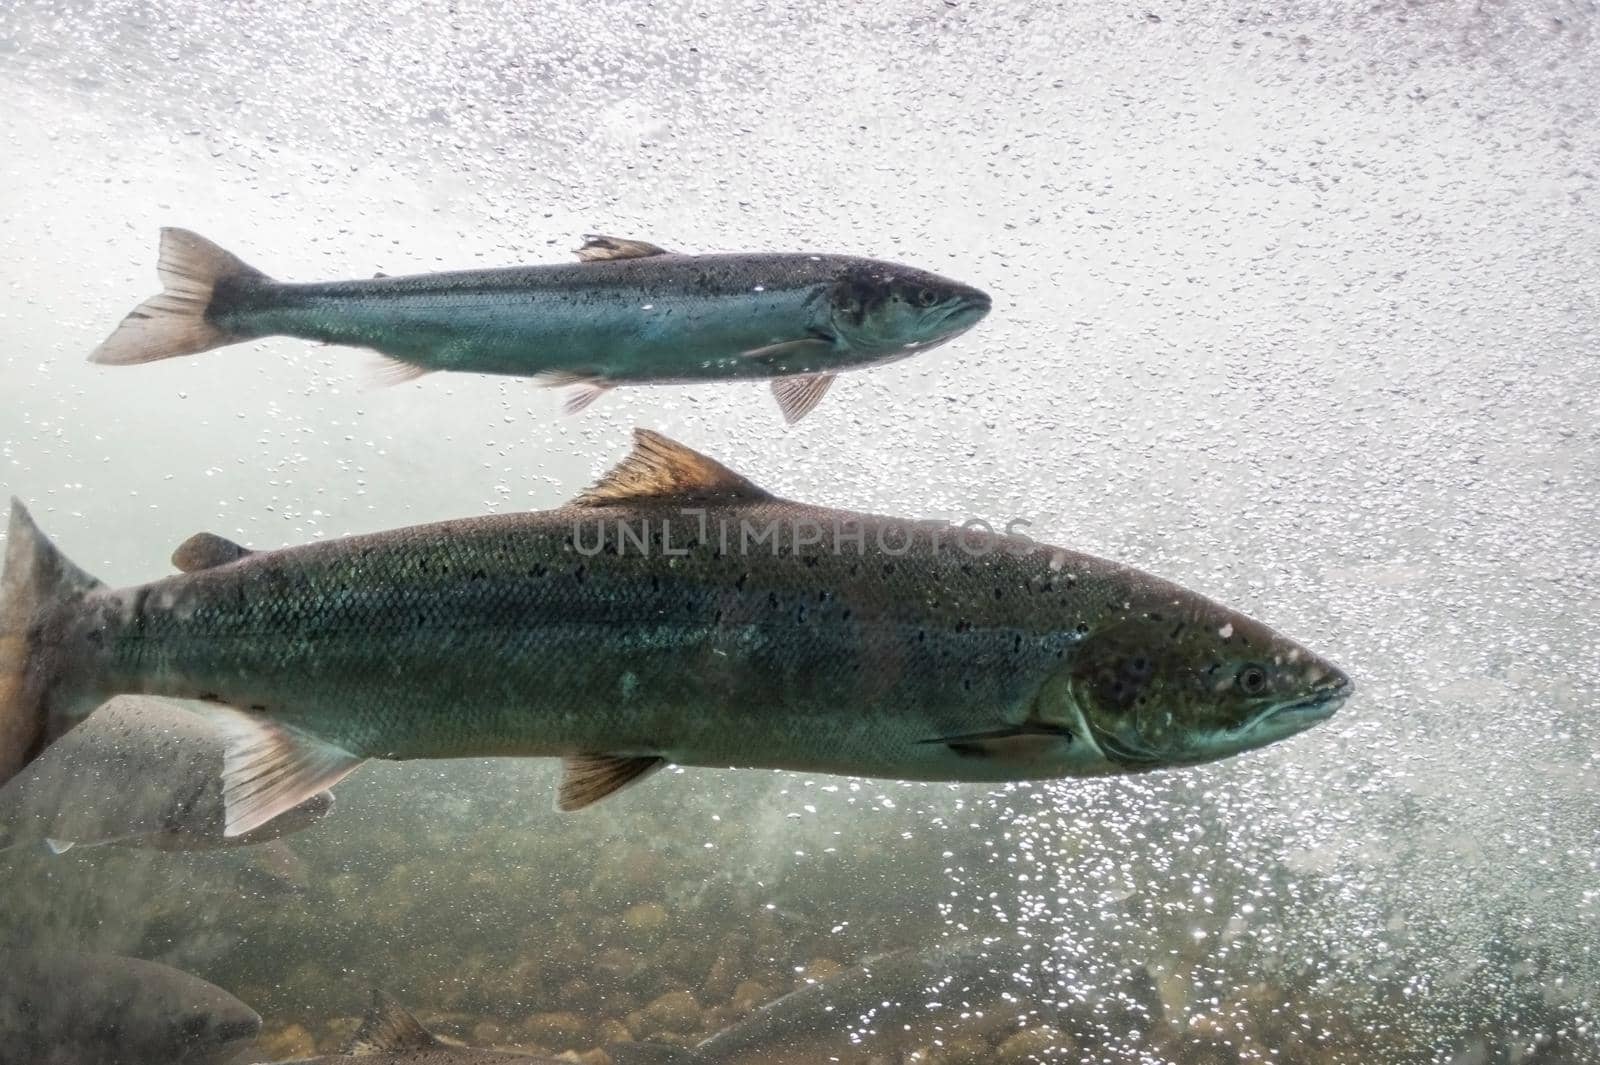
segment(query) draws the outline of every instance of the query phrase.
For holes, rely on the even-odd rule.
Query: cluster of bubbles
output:
[[[1348,668],[1360,695],[1328,726],[1235,762],[1146,778],[988,789],[683,774],[654,780],[624,801],[679,815],[672,897],[734,922],[734,899],[848,942],[845,953],[1007,928],[1040,945],[1051,995],[1100,1007],[1103,1053],[1144,1053],[1160,1020],[1266,1054],[1238,1018],[1277,1012],[1276,1037],[1304,1047],[1382,1046],[1394,1061],[1580,1060],[1598,1054],[1600,883],[1600,570],[1600,361],[1596,81],[1593,11],[1572,4],[1156,7],[889,2],[824,11],[695,3],[541,4],[536,18],[484,0],[429,6],[35,0],[0,10],[0,87],[27,104],[7,129],[0,276],[18,299],[0,320],[0,461],[74,520],[67,552],[109,578],[143,579],[184,535],[206,526],[264,546],[485,510],[555,505],[620,453],[633,423],[685,437],[787,497],[881,512],[1030,523],[1029,535],[1135,563],[1257,614]],[[156,225],[194,224],[272,273],[303,279],[558,259],[590,228],[694,250],[807,248],[885,255],[974,281],[995,294],[997,314],[956,346],[840,385],[800,430],[782,430],[760,388],[642,389],[564,422],[554,399],[517,382],[463,380],[363,393],[359,356],[285,341],[103,384],[79,359],[145,290]],[[492,778],[353,778],[348,803],[306,860],[324,876],[373,860],[360,834],[415,810],[374,852],[431,867],[462,833],[571,839],[522,809],[549,792],[542,776],[514,803]],[[436,908],[438,928],[369,928],[359,895],[321,897],[322,942],[359,960],[371,937],[472,944],[493,938],[504,900]],[[217,900],[109,919],[117,947],[166,942],[173,957],[214,972],[240,966],[240,943],[194,935]],[[482,853],[492,876],[561,858],[530,843]],[[55,908],[62,935],[115,907],[99,897]],[[301,963],[270,951],[252,961],[263,984]],[[442,899],[464,888],[452,872],[419,887]]]

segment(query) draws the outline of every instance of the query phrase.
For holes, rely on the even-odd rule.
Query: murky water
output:
[[[72,557],[115,585],[161,576],[175,544],[203,528],[264,548],[454,516],[558,505],[623,455],[632,426],[667,431],[791,498],[884,513],[1031,522],[1030,535],[1147,568],[1260,617],[1346,666],[1360,690],[1338,717],[1296,739],[1219,764],[1137,778],[1006,786],[908,784],[762,772],[670,771],[579,815],[552,811],[556,766],[544,762],[372,763],[339,787],[337,810],[266,863],[251,850],[187,855],[113,848],[0,852],[0,936],[13,945],[115,952],[170,963],[225,987],[265,1017],[260,1061],[338,1048],[377,985],[472,1045],[586,1052],[622,1037],[691,1043],[788,991],[887,951],[987,935],[1029,946],[1030,980],[991,1002],[939,1003],[890,1026],[841,1010],[803,1047],[773,1045],[745,1061],[940,1062],[1054,1060],[1109,1062],[1600,1062],[1600,576],[1600,128],[1595,4],[1149,7],[903,2],[812,8],[695,4],[208,5],[77,0],[0,10],[0,287],[0,478]],[[806,421],[788,430],[757,384],[618,390],[580,417],[562,417],[559,395],[521,381],[454,375],[373,391],[362,352],[280,339],[126,371],[83,361],[125,310],[152,291],[157,227],[194,227],[275,275],[305,280],[563,259],[585,231],[615,232],[689,250],[816,249],[900,259],[981,285],[996,297],[991,318],[946,349],[841,381]]]

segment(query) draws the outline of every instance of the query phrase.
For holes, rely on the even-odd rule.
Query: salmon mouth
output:
[[[1332,677],[1308,696],[1292,702],[1272,707],[1239,729],[1239,733],[1250,733],[1263,726],[1269,726],[1286,734],[1301,731],[1333,716],[1353,693],[1355,687],[1346,675],[1335,671]]]
[[[1284,720],[1291,722],[1310,724],[1326,719],[1338,711],[1353,691],[1353,687],[1347,683],[1339,688],[1320,692],[1306,699],[1277,708],[1267,719],[1272,721]]]
[[[969,295],[964,295],[953,302],[944,315],[943,324],[947,327],[963,329],[969,328],[988,314],[993,306],[989,295],[979,292]]]

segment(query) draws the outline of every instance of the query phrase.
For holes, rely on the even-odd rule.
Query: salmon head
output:
[[[1353,683],[1337,666],[1255,620],[1194,595],[1192,603],[1121,613],[1084,635],[1056,689],[1080,715],[1091,739],[1110,764],[1108,771],[1126,772],[1212,761],[1282,740],[1331,717],[1353,692]]]
[[[857,355],[889,359],[910,355],[940,345],[972,327],[991,310],[991,298],[983,291],[929,272],[894,264],[860,260],[848,264],[828,294],[826,330],[836,338],[836,343]]]

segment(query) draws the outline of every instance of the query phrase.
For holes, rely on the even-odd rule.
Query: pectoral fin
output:
[[[812,410],[824,397],[836,376],[832,374],[800,375],[774,378],[771,385],[772,391],[788,424],[794,424]]]
[[[563,777],[559,788],[558,809],[567,812],[584,808],[642,779],[667,764],[664,758],[645,756],[577,755],[563,759]]]
[[[1019,725],[978,732],[941,737],[920,741],[924,744],[941,744],[960,757],[988,759],[1006,763],[1021,763],[1033,761],[1043,754],[1073,742],[1074,736],[1070,729],[1033,722],[1025,722]]]
[[[250,832],[330,788],[359,767],[364,759],[334,744],[296,728],[220,705],[211,705],[205,713],[223,732],[226,739],[222,777],[226,821],[224,836],[231,839]]]
[[[58,856],[64,854],[70,850],[76,845],[75,841],[66,841],[50,838],[45,838],[45,844],[52,854]]]
[[[835,346],[831,341],[813,337],[781,342],[741,352],[740,359],[757,360],[771,365],[775,373],[801,373],[815,368],[815,364],[835,351]]]
[[[581,261],[587,262],[648,257],[673,253],[651,243],[625,238],[618,238],[597,234],[585,234],[585,243],[574,252]]]

